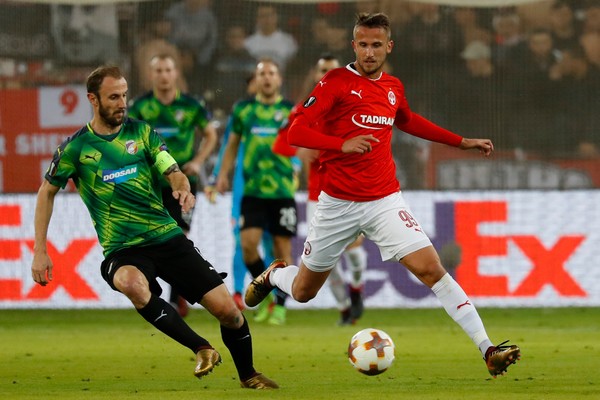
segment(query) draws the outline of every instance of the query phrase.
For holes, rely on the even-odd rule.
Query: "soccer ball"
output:
[[[381,330],[373,328],[367,328],[356,333],[351,340],[348,349],[348,357],[351,364],[360,372],[367,375],[377,375],[386,371],[391,365],[395,358],[395,346],[392,340],[388,334]]]

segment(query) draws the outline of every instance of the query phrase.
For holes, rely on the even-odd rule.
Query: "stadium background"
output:
[[[274,5],[279,28],[293,36],[299,50],[285,62],[284,95],[298,102],[306,93],[310,65],[323,50],[336,54],[345,62],[353,60],[349,44],[354,13],[361,10],[383,11],[391,15],[396,46],[387,67],[406,84],[407,96],[414,110],[435,122],[469,136],[493,137],[498,150],[491,160],[418,140],[398,131],[393,145],[400,180],[415,213],[440,251],[444,262],[479,304],[494,306],[541,306],[600,305],[600,272],[593,252],[599,240],[600,137],[597,108],[600,92],[597,68],[600,63],[600,4],[596,1],[566,1],[572,5],[578,50],[572,51],[573,43],[554,48],[538,70],[526,51],[528,38],[551,26],[555,1],[363,1],[326,2],[310,1],[255,2],[246,0],[190,1],[207,5],[214,23],[214,43],[207,24],[196,30],[208,32],[198,45],[189,46],[169,36],[168,9],[181,1],[132,1],[97,2],[87,1],[0,1],[0,308],[127,307],[126,299],[114,295],[101,279],[98,269],[102,256],[86,211],[72,187],[59,194],[49,237],[56,267],[54,284],[44,288],[34,286],[30,274],[35,194],[55,147],[91,117],[82,82],[91,69],[102,63],[118,63],[127,73],[132,99],[148,89],[143,67],[151,52],[175,51],[180,58],[188,91],[205,99],[222,129],[233,100],[243,95],[248,63],[232,57],[226,38],[242,31],[254,33],[259,4]],[[367,307],[426,307],[438,305],[429,292],[397,265],[381,262],[376,248],[368,243]],[[232,242],[229,217],[229,196],[222,196],[214,206],[200,197],[191,235],[206,257],[222,270],[230,271]],[[584,79],[550,76],[552,66],[582,56],[588,71]],[[466,58],[485,58],[489,52],[495,73],[487,79],[472,79],[466,69]],[[326,289],[307,307],[334,307],[332,298]],[[306,227],[303,223],[294,250],[298,254]],[[514,39],[500,34],[517,28]],[[515,41],[523,43],[512,50],[505,46]],[[305,194],[298,194],[301,211]]]

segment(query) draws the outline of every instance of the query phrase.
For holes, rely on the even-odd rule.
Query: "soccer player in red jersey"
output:
[[[359,14],[354,28],[352,44],[357,60],[343,68],[333,70],[320,80],[298,113],[288,132],[289,143],[296,146],[321,150],[320,163],[321,192],[315,216],[311,221],[300,266],[289,266],[281,260],[274,261],[267,270],[251,283],[246,293],[246,303],[251,306],[258,303],[275,285],[301,303],[314,298],[347,245],[362,233],[378,245],[383,260],[397,260],[433,291],[447,312],[480,349],[491,376],[502,375],[521,355],[517,345],[492,345],[478,312],[461,287],[444,268],[436,251],[402,197],[391,150],[392,126],[419,137],[465,150],[474,149],[488,157],[494,149],[491,140],[465,138],[436,125],[411,110],[404,94],[404,87],[400,80],[383,72],[384,62],[393,49],[389,21],[385,14]]]

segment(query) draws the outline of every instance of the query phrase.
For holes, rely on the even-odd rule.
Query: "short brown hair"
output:
[[[105,77],[111,77],[117,79],[123,78],[123,75],[120,70],[118,66],[100,66],[90,73],[87,78],[86,83],[88,93],[92,93],[98,95],[101,85]]]
[[[375,28],[380,28],[384,29],[387,33],[388,39],[391,38],[391,33],[390,22],[388,16],[382,13],[377,13],[373,14],[367,13],[358,13],[356,19],[356,21],[353,32],[355,34],[358,27]]]

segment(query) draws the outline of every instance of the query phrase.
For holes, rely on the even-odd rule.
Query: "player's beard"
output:
[[[119,109],[113,112],[112,112],[107,108],[104,107],[100,99],[98,99],[99,110],[99,114],[101,118],[104,123],[112,128],[116,128],[120,126],[123,122],[125,115],[125,109]],[[121,112],[121,114],[117,113]]]
[[[357,61],[359,65],[364,72],[365,74],[369,75],[369,76],[377,73],[380,72],[383,66],[383,62],[379,62],[376,60],[368,60],[372,62],[368,63],[364,62],[366,61]]]
[[[276,100],[280,93],[278,86],[275,86],[271,85],[273,86],[264,87],[258,92],[261,97],[262,101],[270,102]]]
[[[260,91],[263,96],[267,98],[272,98],[277,96],[279,91],[279,89],[276,85],[270,84],[272,85],[266,85],[262,87]]]

